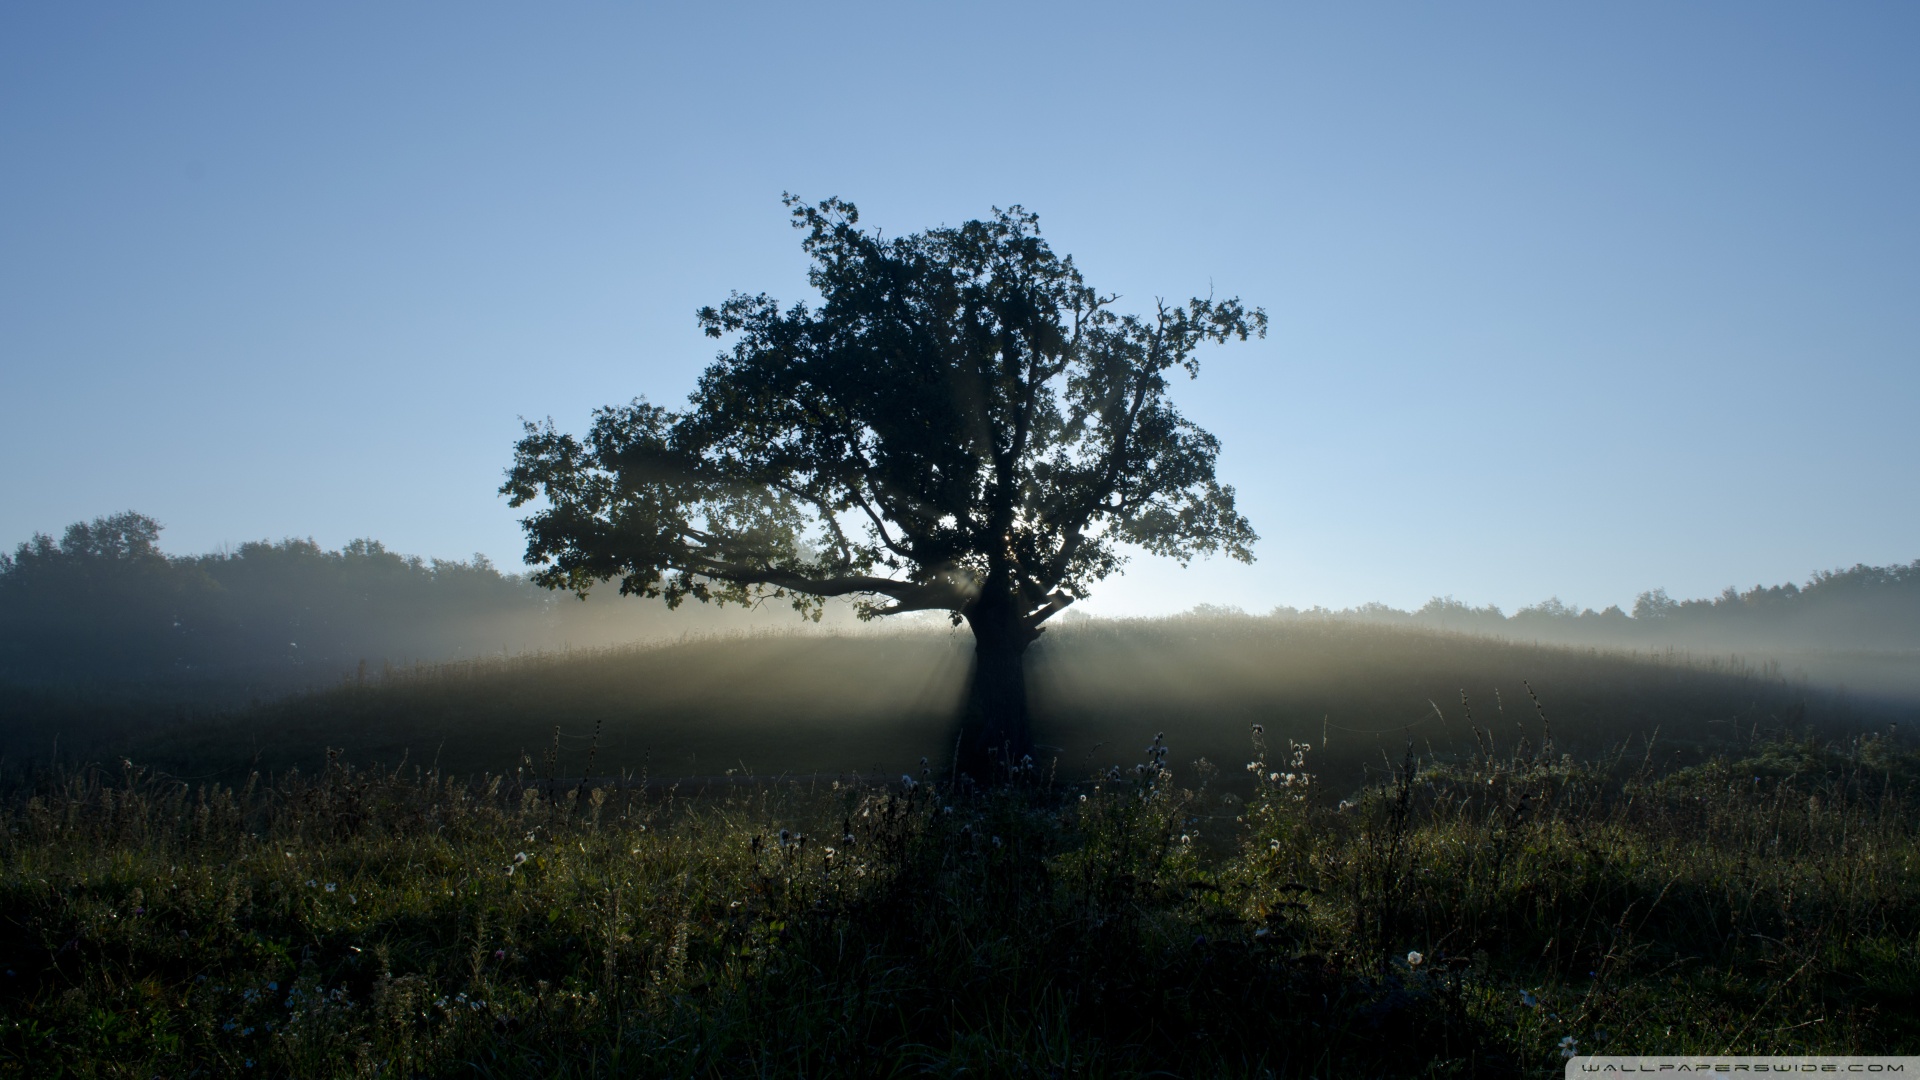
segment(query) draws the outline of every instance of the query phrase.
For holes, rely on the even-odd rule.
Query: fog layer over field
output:
[[[1036,648],[1031,674],[1041,755],[1059,778],[1077,780],[1136,762],[1155,734],[1164,733],[1183,782],[1199,780],[1194,762],[1205,757],[1230,787],[1244,786],[1254,724],[1278,747],[1293,739],[1311,747],[1298,767],[1334,791],[1349,792],[1412,747],[1422,755],[1464,756],[1480,745],[1502,753],[1552,742],[1556,752],[1627,753],[1665,767],[1772,735],[1910,724],[1916,710],[1820,691],[1761,670],[1717,662],[1503,642],[1463,635],[1349,623],[1190,617],[1076,625]],[[437,765],[458,775],[521,770],[521,778],[639,777],[725,783],[731,777],[935,774],[950,751],[972,646],[963,633],[732,635],[661,645],[394,670],[389,676],[237,709],[152,716],[131,708],[95,745],[177,773],[241,775],[251,768],[317,767],[330,747],[361,764]],[[69,715],[66,738],[78,738],[85,722]]]
[[[72,754],[126,753],[191,772],[316,762],[332,746],[363,762],[433,761],[464,772],[524,769],[556,776],[650,772],[654,777],[857,772],[898,775],[947,758],[972,656],[971,637],[939,620],[874,626],[835,613],[816,626],[787,611],[665,606],[604,591],[587,601],[542,591],[481,561],[407,559],[366,540],[332,553],[305,541],[263,542],[212,555],[170,558],[157,549],[158,525],[123,514],[36,539],[0,563],[0,745],[16,762],[46,758],[58,738]],[[1413,613],[1372,606],[1342,612],[1281,610],[1257,617],[1219,606],[1168,619],[1096,620],[1068,612],[1030,652],[1028,670],[1043,755],[1072,777],[1137,760],[1140,746],[1163,730],[1182,763],[1202,757],[1229,770],[1245,759],[1250,726],[1311,745],[1305,767],[1346,785],[1410,745],[1444,754],[1527,739],[1592,754],[1623,746],[1679,755],[1809,723],[1879,727],[1913,715],[1920,697],[1919,565],[1820,574],[1808,583],[1677,603],[1650,592],[1633,613],[1579,611],[1553,601],[1509,616],[1440,599]]]

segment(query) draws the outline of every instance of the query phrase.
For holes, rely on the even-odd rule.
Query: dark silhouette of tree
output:
[[[824,597],[853,597],[863,618],[935,609],[970,624],[977,656],[960,746],[959,769],[979,779],[1020,760],[1031,747],[1022,657],[1048,620],[1124,564],[1126,544],[1182,561],[1219,551],[1248,562],[1256,536],[1215,474],[1218,440],[1182,417],[1167,399],[1171,373],[1197,374],[1200,345],[1265,334],[1265,311],[1207,298],[1122,316],[1041,238],[1035,216],[1016,206],[985,219],[890,239],[858,229],[855,206],[835,198],[811,206],[787,196],[820,305],[782,308],[767,295],[738,295],[697,315],[706,334],[734,342],[704,374],[685,411],[671,411],[640,400],[599,410],[585,439],[528,423],[502,491],[515,507],[545,499],[524,522],[536,582],[580,593],[617,577],[622,594],[748,604],[781,597],[816,618]]]

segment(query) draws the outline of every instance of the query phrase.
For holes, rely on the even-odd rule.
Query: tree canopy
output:
[[[686,410],[673,411],[641,400],[599,410],[585,439],[529,423],[503,491],[516,507],[546,498],[525,522],[538,582],[579,592],[611,578],[628,594],[744,603],[780,597],[814,613],[824,597],[853,596],[866,617],[939,609],[958,619],[1003,606],[1026,635],[1125,562],[1124,544],[1182,560],[1216,551],[1250,561],[1254,532],[1214,473],[1220,443],[1179,414],[1168,398],[1170,374],[1197,375],[1199,345],[1264,334],[1267,316],[1229,299],[1156,304],[1150,315],[1120,314],[1041,238],[1036,216],[1016,206],[985,219],[890,239],[859,229],[856,207],[836,198],[811,206],[788,197],[820,302],[783,308],[769,296],[738,294],[697,314],[701,329],[732,344],[703,374]]]

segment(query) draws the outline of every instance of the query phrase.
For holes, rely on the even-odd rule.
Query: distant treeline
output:
[[[519,575],[503,574],[480,554],[467,561],[405,557],[372,540],[357,540],[335,552],[308,540],[244,543],[233,551],[189,556],[167,556],[157,545],[162,526],[145,515],[129,512],[69,526],[58,540],[41,533],[0,559],[0,678],[29,682],[100,678],[212,677],[284,684],[333,680],[368,663],[377,671],[384,664],[601,645],[741,623],[710,611],[668,614],[662,605],[599,595],[587,602],[538,588]]]
[[[1569,605],[1555,597],[1507,615],[1497,606],[1473,607],[1449,597],[1435,598],[1413,612],[1373,603],[1345,610],[1276,608],[1272,617],[1287,619],[1336,619],[1415,626],[1543,642],[1634,647],[1787,650],[1920,650],[1920,559],[1910,564],[1817,572],[1805,585],[1757,586],[1743,593],[1731,587],[1712,599],[1673,600],[1663,588],[1641,593],[1630,613],[1614,605],[1598,611]]]
[[[796,627],[795,615],[785,608],[750,614],[690,604],[675,612],[603,590],[587,603],[533,586],[523,576],[499,572],[483,555],[464,561],[405,557],[370,539],[327,551],[308,539],[245,543],[230,552],[169,556],[159,549],[160,523],[130,511],[69,526],[58,540],[42,533],[0,559],[0,679],[30,683],[81,679],[224,678],[284,686],[330,682],[361,668],[425,661],[596,646],[751,626]],[[1909,565],[1820,572],[1805,584],[1726,591],[1714,599],[1676,601],[1659,589],[1641,594],[1632,611],[1579,609],[1554,599],[1512,613],[1440,597],[1411,612],[1374,604],[1345,610],[1276,608],[1270,617],[1393,624],[1563,644],[1718,650],[1920,650],[1920,560]],[[1234,608],[1200,605],[1196,614],[1243,614]]]

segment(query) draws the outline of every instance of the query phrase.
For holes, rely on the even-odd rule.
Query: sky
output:
[[[959,222],[1019,203],[1123,312],[1211,291],[1265,307],[1274,323],[1266,340],[1211,349],[1174,401],[1224,445],[1218,468],[1261,537],[1254,565],[1137,559],[1084,605],[1095,614],[1153,614],[1209,602],[1246,607],[1421,603],[1440,594],[1510,610],[1551,597],[1600,608],[1661,586],[1678,598],[1795,580],[1821,569],[1920,560],[1920,6],[1907,3],[654,5],[342,4],[4,5],[0,23],[0,546],[126,508],[158,518],[174,553],[301,536],[333,548],[365,535],[403,552],[520,564],[518,515],[496,493],[524,416],[581,431],[594,408],[640,397],[677,404],[715,353],[692,314],[736,290],[804,300],[806,264],[779,198],[842,196],[890,235]]]

